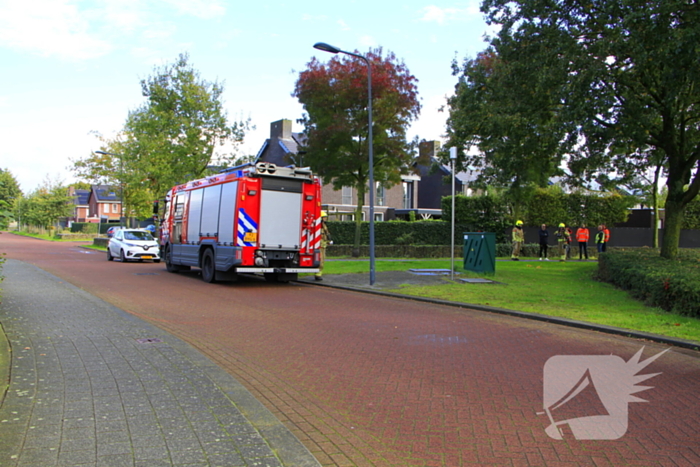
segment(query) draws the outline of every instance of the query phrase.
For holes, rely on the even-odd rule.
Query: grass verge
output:
[[[34,238],[50,241],[61,242],[88,242],[92,240],[80,239],[68,239],[70,238],[64,239],[56,238],[55,236],[46,234],[35,234],[26,232],[18,231],[12,231],[11,233],[15,235],[19,235]]]
[[[495,275],[486,275],[460,270],[461,262],[456,262],[457,269],[463,277],[484,277],[499,282],[492,284],[474,284],[456,283],[446,280],[444,285],[423,286],[405,285],[400,289],[391,291],[409,295],[483,305],[566,318],[700,342],[700,319],[673,314],[658,308],[649,307],[634,299],[626,292],[606,283],[595,281],[592,277],[597,267],[596,262],[519,262],[501,261],[497,262]],[[376,271],[405,270],[412,268],[449,269],[450,260],[382,260],[375,262]],[[368,261],[342,261],[327,261],[323,274],[367,273]]]
[[[10,347],[1,325],[0,326],[0,406],[2,405],[5,396],[9,387],[10,365]]]

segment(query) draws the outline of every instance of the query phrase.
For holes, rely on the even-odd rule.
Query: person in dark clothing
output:
[[[548,237],[549,235],[546,224],[542,224],[539,231],[539,253],[540,261],[544,260],[548,261],[547,255],[548,247]]]

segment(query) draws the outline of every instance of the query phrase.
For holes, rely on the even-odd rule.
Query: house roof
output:
[[[79,205],[87,205],[89,202],[89,198],[91,191],[92,190],[76,189],[74,192],[74,204]]]
[[[468,184],[475,181],[478,175],[477,169],[468,169],[468,170],[455,173],[455,178],[464,184]],[[432,165],[436,165],[442,176],[449,176],[452,172],[450,165],[444,164],[437,158],[433,156],[431,160]],[[419,165],[418,168],[420,175],[423,177],[430,175],[431,166]]]
[[[290,157],[298,154],[299,148],[303,139],[303,133],[292,133],[290,138],[281,138],[277,137],[266,139],[256,157],[255,162],[261,161],[274,163],[279,166],[286,166],[293,163]]]
[[[94,196],[97,202],[120,202],[120,197],[118,191],[114,187],[107,185],[93,185],[89,196]]]

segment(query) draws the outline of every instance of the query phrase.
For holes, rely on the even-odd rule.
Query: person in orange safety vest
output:
[[[576,239],[578,243],[579,249],[579,260],[583,260],[584,255],[586,260],[588,260],[587,243],[589,240],[590,234],[585,224],[583,224],[576,230]]]
[[[610,237],[610,231],[605,224],[602,225],[603,229],[604,237],[603,248],[603,252],[607,251],[607,244],[609,243]]]

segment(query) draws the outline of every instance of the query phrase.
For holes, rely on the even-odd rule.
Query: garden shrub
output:
[[[680,249],[677,259],[671,260],[660,257],[658,250],[647,248],[637,248],[635,249],[616,249],[601,255],[596,278],[614,285],[630,292],[632,296],[643,301],[648,305],[660,307],[665,310],[686,316],[700,317],[700,250]]]
[[[70,231],[73,233],[77,233],[96,234],[98,229],[99,224],[93,223],[77,222],[72,223]]]

